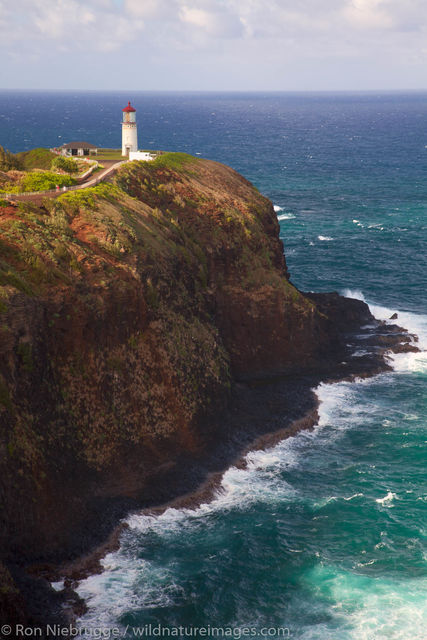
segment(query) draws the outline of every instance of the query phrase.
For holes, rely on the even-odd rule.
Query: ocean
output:
[[[104,572],[82,581],[77,589],[89,607],[78,623],[85,635],[117,627],[122,637],[157,635],[183,637],[192,633],[194,637],[288,637],[300,640],[425,640],[427,627],[426,498],[427,354],[423,351],[392,357],[393,371],[360,381],[321,385],[315,390],[320,400],[320,421],[313,431],[300,433],[267,450],[249,453],[246,468],[228,468],[213,501],[194,509],[169,509],[159,516],[131,515],[119,549],[103,558]],[[55,146],[71,140],[87,140],[100,146],[119,147],[121,110],[130,98],[137,110],[141,148],[183,151],[227,163],[251,180],[275,205],[292,281],[302,290],[333,291],[365,300],[378,318],[387,319],[397,311],[398,323],[419,335],[421,349],[427,349],[427,94],[297,94],[57,93],[0,91],[0,144],[14,152],[40,146]]]

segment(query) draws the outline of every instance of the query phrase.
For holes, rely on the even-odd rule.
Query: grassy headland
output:
[[[177,469],[184,479],[196,461],[204,457],[216,437],[217,417],[229,402],[231,391],[239,382],[277,375],[303,376],[324,365],[327,354],[340,343],[323,308],[290,284],[274,206],[247,181],[227,166],[183,154],[167,153],[150,162],[124,163],[108,182],[43,201],[42,205],[1,203],[0,218],[0,489],[4,517],[0,525],[0,556],[7,565],[64,560],[86,551],[111,523],[131,508],[151,499],[155,489],[158,501],[169,499],[158,479]],[[10,575],[0,567],[0,597],[2,576],[8,599],[14,588]],[[351,307],[348,316],[357,322],[361,316]],[[344,324],[348,318],[339,308]]]

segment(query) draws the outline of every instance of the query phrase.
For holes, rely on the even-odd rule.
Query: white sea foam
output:
[[[319,501],[315,502],[313,506],[315,510],[321,509],[327,505],[331,503],[335,502],[338,500],[337,496],[328,496],[330,497],[326,497]]]
[[[88,611],[81,619],[77,625],[84,628],[115,627],[119,626],[117,621],[123,613],[133,609],[163,607],[171,605],[177,597],[182,596],[182,587],[175,584],[172,570],[151,564],[128,553],[120,552],[108,554],[103,560],[104,572],[89,577],[79,585],[78,591],[80,596],[86,600],[89,606]]]
[[[319,242],[320,241],[333,241],[334,239],[333,237],[320,235],[318,237]]]
[[[374,229],[382,231],[384,230],[384,228],[381,223],[374,223],[376,224],[372,224],[368,225],[368,229]]]
[[[366,302],[364,295],[360,290],[353,290],[346,288],[348,289],[344,289],[341,293],[344,297],[352,298],[360,300],[364,302]]]
[[[427,371],[427,315],[422,315],[390,308],[373,303],[368,301],[360,290],[354,290],[346,289],[341,292],[346,297],[362,300],[368,304],[371,312],[377,319],[385,321],[388,324],[397,324],[408,330],[412,334],[417,336],[419,340],[416,345],[421,351],[413,353],[390,354],[395,370],[402,372],[422,372]],[[397,312],[398,318],[393,320],[391,318]]]
[[[331,609],[332,623],[322,622],[316,625],[311,625],[298,637],[302,640],[425,640],[425,630],[427,626],[427,610],[425,597],[427,585],[426,578],[408,578],[397,581],[385,578],[370,577],[363,572],[363,566],[375,564],[370,560],[364,563],[359,563],[359,567],[362,571],[346,572],[329,565],[319,565],[307,574],[306,581],[318,595],[336,603]]]
[[[365,349],[358,349],[353,352],[353,357],[362,357],[367,355],[368,353],[369,355],[369,351]]]
[[[358,497],[363,497],[364,495],[364,494],[359,492],[359,493],[354,494],[348,497],[344,497],[342,498],[346,501],[350,501]]]
[[[85,579],[77,588],[79,594],[87,603],[88,611],[78,622],[79,627],[120,626],[117,621],[124,612],[157,606],[170,606],[180,595],[180,586],[176,584],[173,567],[162,568],[144,559],[138,559],[138,549],[133,547],[132,538],[137,534],[136,540],[141,540],[141,536],[155,536],[165,544],[188,531],[194,533],[197,528],[208,529],[213,520],[231,510],[245,510],[256,502],[282,504],[286,501],[304,500],[295,488],[281,478],[281,472],[298,467],[305,451],[312,449],[313,443],[322,433],[322,427],[319,423],[312,431],[304,431],[279,443],[270,449],[250,452],[246,457],[246,469],[231,467],[224,475],[220,486],[213,501],[193,509],[180,509],[170,508],[159,515],[132,515],[127,518],[129,529],[124,535],[120,549],[107,555],[101,562],[105,572]],[[351,395],[350,382],[343,385],[326,385],[334,396],[342,399]],[[326,422],[325,411],[321,406],[321,422]],[[327,442],[330,436],[323,433],[323,441]],[[329,411],[333,413],[331,396]],[[323,394],[327,408],[326,390]]]
[[[384,506],[384,505],[391,506],[391,503],[396,499],[397,495],[394,493],[389,491],[385,497],[376,499],[376,502]]]
[[[289,212],[290,213],[284,213],[277,216],[277,217],[279,221],[295,219],[295,215]]]
[[[230,510],[245,510],[256,501],[278,503],[295,499],[296,490],[280,477],[280,471],[298,465],[298,451],[293,449],[292,444],[299,436],[295,436],[270,449],[250,452],[246,457],[247,469],[232,467],[227,470],[212,502],[203,504],[194,509],[185,508],[181,509],[169,508],[159,515],[131,515],[126,519],[129,529],[124,535],[120,549],[107,555],[101,562],[104,569],[103,573],[89,577],[80,583],[77,590],[88,606],[88,611],[78,622],[79,627],[120,626],[117,621],[124,612],[155,607],[170,606],[177,598],[182,596],[181,587],[175,583],[173,567],[162,568],[138,557],[137,549],[133,548],[132,537],[137,533],[137,540],[146,535],[155,536],[165,544],[188,531],[194,532],[198,527],[203,529],[210,526],[211,519]]]

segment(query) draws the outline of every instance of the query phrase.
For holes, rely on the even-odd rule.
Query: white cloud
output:
[[[194,35],[203,33],[206,37],[221,39],[282,38],[292,37],[307,38],[313,35],[325,33],[336,40],[357,37],[371,29],[404,30],[418,30],[426,27],[427,19],[427,3],[423,0],[329,0],[325,3],[318,0],[235,0],[124,0],[120,3],[109,0],[19,0],[14,4],[0,0],[0,19],[6,36],[17,29],[22,30],[28,40],[36,40],[39,33],[45,38],[59,39],[63,37],[80,45],[98,49],[101,41],[109,41],[109,48],[119,47],[136,38],[146,25],[148,34],[152,33],[153,42],[160,39],[187,42]]]
[[[179,8],[179,0],[124,0],[124,6],[125,12],[133,16],[150,19],[153,18],[157,19],[161,18],[170,20],[176,18]]]
[[[391,4],[388,0],[352,0],[343,10],[343,14],[350,24],[359,28],[389,29],[396,25],[390,9],[392,9]]]
[[[244,26],[239,16],[232,10],[227,7],[212,3],[210,7],[206,2],[207,8],[199,8],[195,2],[191,5],[184,4],[180,9],[179,17],[182,22],[204,32],[205,34],[219,38],[239,37],[243,35],[244,31]]]
[[[143,21],[125,16],[110,0],[20,0],[16,5],[10,4],[9,9],[0,25],[0,40],[5,44],[20,42],[24,51],[32,48],[36,51],[43,49],[48,41],[57,41],[61,50],[82,49],[100,51],[109,51],[116,50],[136,37],[143,28]]]
[[[185,6],[180,10],[180,16],[183,21],[196,26],[196,27],[203,28],[208,30],[211,29],[214,23],[213,14],[210,13],[202,9],[192,8]]]
[[[427,0],[69,0],[0,0],[0,49],[4,60],[22,60],[22,70],[27,60],[36,59],[48,63],[63,56],[64,69],[73,62],[65,54],[80,52],[87,57],[88,65],[98,63],[107,84],[110,80],[109,71],[101,55],[115,52],[116,57],[108,59],[120,70],[121,60],[131,52],[144,84],[157,67],[166,88],[178,78],[193,76],[206,82],[235,73],[239,80],[247,76],[249,82],[261,82],[266,75],[285,79],[298,70],[317,81],[322,62],[339,70],[347,59],[362,76],[371,74],[371,66],[382,64],[391,66],[416,65],[424,58],[427,27]],[[131,71],[122,66],[124,78]],[[3,68],[0,72],[0,87],[2,83]]]

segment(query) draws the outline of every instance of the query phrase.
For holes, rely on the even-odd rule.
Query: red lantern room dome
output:
[[[127,107],[125,107],[122,111],[127,113],[136,112],[136,111],[131,105],[129,100]]]

